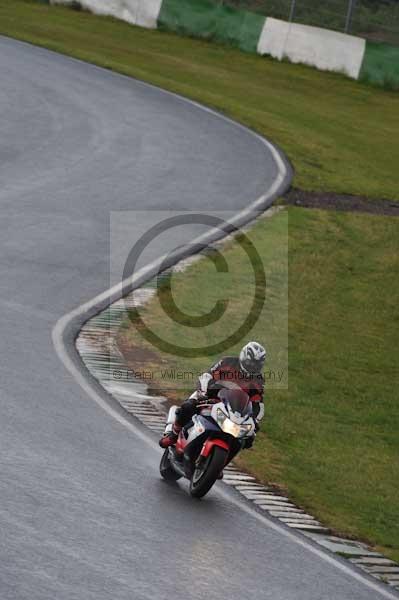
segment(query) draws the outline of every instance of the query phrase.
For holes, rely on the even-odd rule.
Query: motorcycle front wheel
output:
[[[190,493],[192,497],[201,498],[211,489],[225,465],[228,453],[226,450],[218,446],[214,446],[213,450],[207,458],[200,465],[196,466],[192,477],[190,481]]]
[[[173,468],[170,462],[170,449],[166,448],[161,459],[160,466],[160,473],[163,478],[167,481],[176,481],[180,479],[181,475],[176,472]]]

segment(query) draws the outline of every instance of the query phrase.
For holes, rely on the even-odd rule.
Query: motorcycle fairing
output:
[[[211,438],[207,440],[206,440],[201,451],[201,457],[206,458],[208,457],[214,447],[217,446],[222,448],[228,452],[230,452],[230,447],[228,443],[226,441],[219,438]]]

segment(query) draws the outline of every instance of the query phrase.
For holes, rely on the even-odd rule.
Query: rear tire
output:
[[[213,450],[200,469],[196,468],[190,481],[190,493],[192,497],[201,498],[211,489],[225,465],[228,454],[226,450],[218,446],[214,446]]]
[[[160,466],[160,473],[163,478],[167,481],[176,481],[180,479],[181,475],[176,472],[173,468],[170,462],[170,449],[166,448],[161,459]]]

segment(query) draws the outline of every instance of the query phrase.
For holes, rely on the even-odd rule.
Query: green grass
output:
[[[322,73],[310,68],[276,61],[248,54],[226,47],[201,41],[181,38],[176,35],[133,27],[121,22],[62,7],[52,7],[26,0],[0,0],[0,33],[32,42],[156,84],[202,102],[223,112],[263,134],[284,148],[296,169],[295,186],[309,190],[328,190],[398,200],[399,180],[399,99],[397,94],[375,89],[334,74]]]
[[[228,299],[228,304],[223,315],[214,323],[196,327],[181,325],[173,316],[172,303],[168,300],[165,284],[161,288],[161,303],[156,296],[141,318],[149,329],[164,340],[170,340],[184,348],[182,352],[177,351],[175,356],[171,356],[167,348],[144,335],[143,326],[138,326],[146,340],[139,339],[148,352],[146,361],[156,375],[156,379],[168,391],[168,395],[178,400],[185,396],[196,383],[196,378],[178,381],[174,378],[163,379],[161,373],[162,365],[178,368],[183,371],[199,373],[219,358],[224,349],[220,347],[194,357],[188,353],[191,348],[216,346],[235,332],[251,311],[255,290],[254,272],[250,260],[240,244],[229,243],[229,253],[223,253],[228,259],[228,273],[220,273],[209,259],[195,262],[185,273],[174,273],[171,279],[171,287],[179,309],[186,315],[208,315],[219,299]],[[261,313],[260,321],[268,330],[268,348],[271,358],[267,367],[275,372],[283,372],[282,385],[287,385],[288,305],[288,235],[287,212],[283,210],[278,217],[267,219],[267,237],[263,239],[264,229],[260,226],[245,234],[261,255],[261,264],[266,273],[266,291],[267,301]],[[137,338],[135,329],[126,322],[120,342],[128,350]],[[244,342],[241,335],[236,342],[229,347],[229,352],[238,352]],[[148,359],[154,346],[159,349],[152,362]],[[131,318],[137,325],[141,325],[132,313]],[[205,293],[191,293],[199,289],[206,289]],[[172,318],[165,318],[165,304],[167,314],[172,314]],[[246,334],[250,340],[251,334]]]
[[[289,208],[289,390],[268,389],[265,424],[253,450],[241,455],[240,464],[264,481],[271,481],[288,488],[291,497],[337,531],[369,541],[399,561],[399,496],[397,492],[399,477],[399,373],[397,360],[399,317],[399,219],[358,214],[349,214]],[[220,278],[211,262],[206,259],[196,263],[184,273],[173,275],[173,295],[182,311],[192,314],[205,314],[220,296],[233,299],[226,318],[213,325],[212,329],[201,328],[190,333],[167,319],[156,297],[144,311],[144,322],[166,339],[181,343],[185,336],[194,345],[205,344],[229,333],[244,314],[253,288],[245,257],[236,245],[229,244],[224,252],[233,275],[220,286]],[[267,274],[268,290],[266,307],[252,332],[246,336],[265,342],[271,356],[268,366],[275,367],[277,352],[282,349],[284,363],[284,309],[286,262],[283,239],[287,228],[285,211],[271,218],[259,221],[249,234],[263,258]],[[195,372],[209,367],[215,356],[192,359],[157,351],[142,338],[128,321],[119,336],[120,347],[126,350],[139,346],[149,350],[143,361],[135,350],[130,354],[129,363],[134,370],[143,364],[155,374],[154,383],[172,398],[181,398],[191,384],[161,377],[160,372],[168,367]],[[206,290],[206,294],[193,294],[193,290]],[[229,352],[238,350],[239,343]]]

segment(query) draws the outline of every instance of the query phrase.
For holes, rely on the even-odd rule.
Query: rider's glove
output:
[[[200,392],[198,395],[197,402],[199,404],[208,404],[209,402],[209,401],[208,397]]]
[[[255,437],[256,436],[251,436],[253,437],[250,437],[245,440],[243,448],[246,449],[250,449],[253,445]]]

